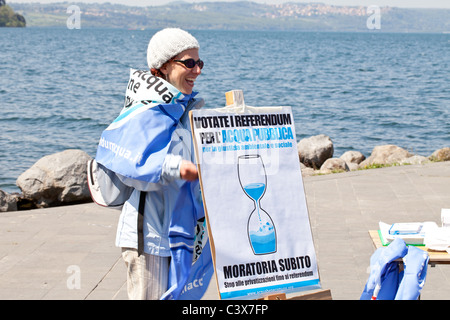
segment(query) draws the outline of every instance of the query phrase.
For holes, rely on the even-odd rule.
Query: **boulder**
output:
[[[344,160],[347,164],[352,163],[360,164],[360,163],[366,159],[366,158],[361,152],[357,151],[347,151],[342,155],[341,155],[340,159]]]
[[[300,161],[300,164],[302,176],[311,176],[315,174],[315,170],[311,168],[306,166],[302,163]]]
[[[86,171],[87,167],[87,163],[91,158],[88,154],[81,150],[65,150],[65,151],[50,155],[44,157],[38,161],[29,169],[20,175],[16,182],[17,186],[21,189],[23,198],[34,201],[38,207],[45,207],[65,204],[85,202],[91,200],[87,182],[87,176]]]
[[[376,146],[369,157],[360,163],[359,167],[362,168],[375,164],[384,165],[389,165],[397,163],[400,163],[406,159],[413,156],[406,150],[400,147],[393,145],[384,145],[380,146]]]
[[[351,171],[358,170],[359,168],[359,164],[367,158],[360,152],[358,151],[348,151],[341,155],[340,159],[344,160]]]
[[[400,160],[400,164],[409,164],[413,165],[420,164],[424,164],[430,162],[430,160],[426,157],[418,155],[414,155],[412,156],[401,161]]]
[[[0,212],[15,211],[17,211],[17,197],[14,196],[2,190],[0,190]]]
[[[343,159],[339,158],[328,158],[323,164],[320,169],[320,173],[328,173],[344,171],[349,171],[349,168],[347,164]]]
[[[435,151],[429,158],[433,161],[450,161],[450,148],[446,147]]]
[[[320,168],[325,161],[333,156],[334,149],[333,144],[329,136],[322,134],[300,140],[297,145],[297,149],[299,154],[300,161],[308,167],[316,169]]]

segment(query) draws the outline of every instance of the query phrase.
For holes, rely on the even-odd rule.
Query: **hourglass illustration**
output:
[[[247,228],[250,244],[255,255],[267,254],[276,252],[276,231],[272,220],[268,213],[261,208],[260,201],[264,195],[266,190],[267,178],[263,161],[260,155],[244,155],[238,157],[238,175],[239,181],[243,190],[248,197],[254,201],[254,208],[249,217]]]

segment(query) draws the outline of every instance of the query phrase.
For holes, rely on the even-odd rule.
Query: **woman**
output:
[[[122,248],[122,255],[127,267],[127,286],[129,299],[160,299],[167,290],[171,249],[169,234],[174,209],[180,197],[193,199],[194,207],[201,205],[200,191],[197,184],[192,184],[195,188],[185,189],[186,181],[197,181],[198,175],[194,157],[188,112],[193,109],[203,107],[203,100],[194,98],[197,93],[193,92],[194,84],[201,72],[203,64],[199,57],[199,45],[197,40],[186,31],[176,28],[167,28],[156,33],[149,42],[147,54],[148,65],[152,73],[131,69],[126,95],[125,106],[120,115],[102,134],[96,158],[100,167],[115,173],[122,183],[132,188],[123,206],[118,225],[115,245]],[[101,191],[106,198],[113,193]]]

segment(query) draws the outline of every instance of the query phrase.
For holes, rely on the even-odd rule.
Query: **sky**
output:
[[[250,0],[254,2],[270,4],[278,4],[288,2],[318,2],[335,5],[356,6],[368,6],[372,5],[409,8],[446,8],[450,9],[450,0],[368,0],[293,0]],[[80,2],[93,3],[95,2],[100,3],[108,2],[113,3],[137,6],[154,6],[166,4],[174,0],[73,0],[74,3]],[[24,3],[37,2],[45,4],[48,3],[63,2],[65,1],[72,2],[68,0],[14,0],[10,1],[6,0],[7,3]],[[194,3],[211,1],[213,2],[218,0],[184,0],[187,2]],[[223,1],[237,1],[235,0],[220,0]]]

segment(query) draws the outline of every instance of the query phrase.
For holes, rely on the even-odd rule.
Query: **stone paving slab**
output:
[[[387,222],[434,221],[440,225],[440,208],[450,208],[450,161],[423,165],[402,166],[318,176],[308,176],[303,178],[321,278],[322,288],[331,289],[333,299],[346,300],[359,299],[368,276],[369,259],[374,250],[367,230],[377,229],[379,221]],[[26,211],[0,213],[0,299],[29,300],[65,299],[70,300],[118,300],[127,299],[125,267],[118,248],[114,245],[116,226],[120,212],[90,203],[78,205]],[[450,299],[450,265],[441,265],[428,269],[427,280],[420,299]],[[213,278],[204,299],[218,299],[216,284]]]

